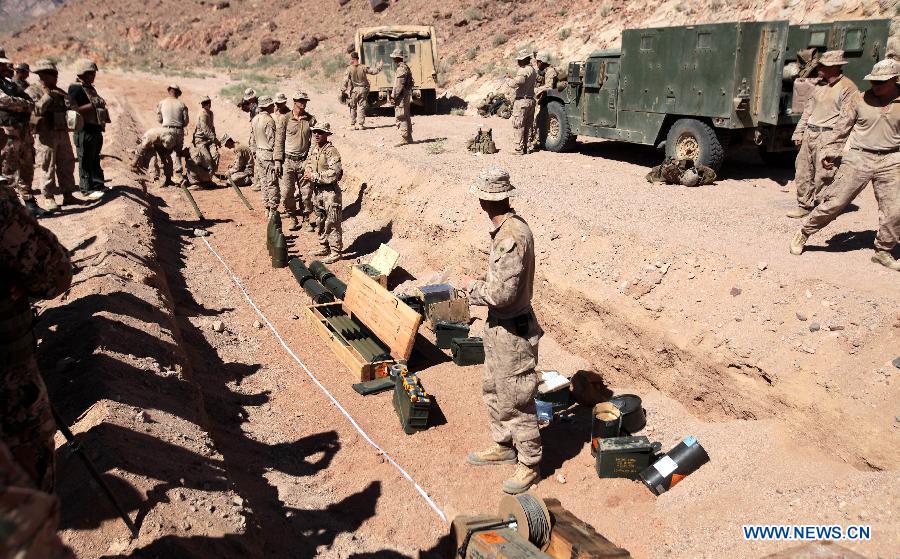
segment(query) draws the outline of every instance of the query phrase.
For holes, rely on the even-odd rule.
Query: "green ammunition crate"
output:
[[[418,402],[412,402],[402,384],[402,375],[398,375],[396,379],[393,398],[393,403],[395,410],[399,417],[402,426],[405,433],[409,435],[419,431],[427,429],[428,421],[432,398],[426,403]]]
[[[658,445],[650,443],[646,436],[632,436],[600,439],[596,459],[596,470],[599,478],[625,478],[634,480],[638,479],[640,472],[650,466]]]
[[[441,320],[436,322],[434,330],[436,338],[436,344],[439,349],[451,349],[452,340],[458,338],[467,338],[469,333],[469,325],[465,323],[455,322]]]
[[[450,347],[453,361],[457,366],[468,366],[472,365],[483,364],[485,360],[485,354],[483,340],[479,337],[472,337],[468,338],[452,338]]]

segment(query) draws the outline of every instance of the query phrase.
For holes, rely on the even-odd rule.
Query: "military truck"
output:
[[[432,26],[381,26],[358,29],[355,38],[355,47],[361,62],[373,69],[380,60],[384,64],[382,72],[370,79],[372,86],[369,97],[369,106],[378,106],[386,103],[393,86],[394,74],[396,67],[389,54],[396,48],[400,48],[404,53],[415,83],[412,96],[413,106],[426,113],[433,114],[436,110],[436,99],[438,56],[435,28]]]
[[[863,79],[874,63],[885,56],[890,20],[849,21],[793,26],[784,21],[725,23],[624,30],[620,49],[593,51],[585,61],[569,63],[566,82],[542,98],[548,109],[540,130],[546,149],[557,152],[571,149],[579,135],[663,147],[667,157],[689,158],[718,170],[722,165],[727,147],[749,142],[757,146],[763,158],[771,162],[793,156],[796,148],[789,139],[803,111],[793,100],[796,87],[796,60],[801,53],[819,53],[842,48],[849,61],[843,70],[860,88],[866,88]]]

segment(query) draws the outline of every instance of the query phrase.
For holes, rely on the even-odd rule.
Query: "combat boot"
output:
[[[53,196],[45,196],[45,205],[44,210],[48,213],[56,212],[61,208],[56,201]]]
[[[495,442],[492,446],[482,450],[469,453],[467,457],[467,463],[474,466],[492,465],[513,464],[517,462],[516,454],[513,448]]]
[[[540,477],[538,465],[534,466],[530,466],[518,463],[515,471],[512,476],[503,482],[502,489],[504,493],[515,495],[525,492],[527,490],[538,481]]]
[[[64,193],[62,201],[64,206],[69,205],[77,205],[81,204],[81,200],[77,198],[71,193]]]
[[[294,231],[295,231],[300,229],[300,224],[296,216],[292,214],[291,213],[288,220],[289,230]]]
[[[332,252],[320,261],[324,264],[332,264],[342,259],[342,253],[338,251],[334,251],[336,252]]]
[[[809,237],[801,231],[798,231],[792,240],[790,246],[790,250],[791,254],[796,255],[801,255],[803,251],[805,245]]]
[[[330,254],[330,249],[327,247],[321,247],[318,249],[312,250],[309,252],[309,256],[326,256]]]
[[[872,262],[880,264],[894,271],[900,271],[900,261],[894,259],[890,252],[888,251],[876,249],[875,254],[871,257]]]
[[[311,221],[309,221],[306,223],[307,229],[309,232],[314,232],[316,231],[316,227],[314,223]]]
[[[48,213],[41,208],[40,208],[33,199],[31,200],[25,201],[24,205],[29,212],[34,218],[38,219],[45,216]]]
[[[802,207],[798,207],[786,213],[786,216],[792,218],[800,218],[804,217],[812,211]]]

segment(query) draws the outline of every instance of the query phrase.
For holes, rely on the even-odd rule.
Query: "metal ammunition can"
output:
[[[483,364],[485,359],[485,354],[483,340],[479,337],[469,337],[465,338],[452,338],[450,347],[453,361],[457,366],[468,366],[472,365]]]
[[[635,480],[640,476],[641,472],[649,466],[653,458],[657,444],[651,443],[646,436],[635,436],[631,437],[624,437],[606,438],[599,441],[596,457],[596,470],[599,478],[625,478]]]
[[[436,338],[436,344],[438,348],[445,349],[451,349],[453,339],[457,339],[468,338],[469,330],[469,324],[464,323],[440,320],[436,322],[434,330]]]

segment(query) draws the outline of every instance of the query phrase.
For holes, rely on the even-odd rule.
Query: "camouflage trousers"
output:
[[[212,165],[210,172],[214,175],[217,173],[220,160],[220,154],[218,146],[214,143],[198,143],[200,144],[195,144],[197,148]]]
[[[32,187],[34,167],[34,144],[32,136],[27,127],[15,126],[2,126],[7,136],[7,142],[0,155],[0,171],[15,188],[24,201],[34,200],[34,193]]]
[[[293,159],[286,156],[283,166],[283,173],[281,179],[281,198],[284,208],[288,215],[296,215],[298,208],[298,194],[300,215],[305,221],[313,212],[313,192],[311,183],[303,177],[304,171],[305,159]]]
[[[822,149],[830,139],[831,131],[816,132],[806,129],[796,160],[795,183],[798,205],[803,208],[810,210],[816,206],[824,189],[834,180],[836,170],[826,170],[821,166]]]
[[[879,224],[875,242],[875,249],[890,251],[896,246],[900,237],[900,152],[885,154],[877,154],[851,149],[843,157],[835,179],[823,193],[822,201],[806,218],[801,229],[803,233],[809,236],[825,227],[840,215],[845,208],[861,193],[871,181],[878,207]]]
[[[350,112],[350,124],[363,126],[365,124],[366,112],[368,105],[368,99],[369,89],[354,87],[351,92],[348,101]]]
[[[532,151],[536,151],[540,149],[540,141],[541,121],[545,119],[547,113],[546,104],[536,104],[533,113],[533,118],[532,125],[529,136],[529,149]]]
[[[35,487],[48,493],[52,493],[55,485],[55,452],[54,438],[56,426],[52,416],[46,388],[38,370],[35,358],[31,356],[23,361],[6,365],[0,384],[0,441],[6,444],[10,452],[32,481]]]
[[[278,210],[280,194],[277,175],[274,162],[270,160],[261,159],[257,157],[255,162],[254,177],[254,181],[260,190],[263,204],[267,209],[274,210]]]
[[[233,172],[229,174],[229,177],[234,184],[240,187],[244,187],[249,186],[253,183],[253,173],[246,171],[241,171],[239,172]]]
[[[489,318],[483,334],[485,357],[483,376],[483,399],[489,413],[491,437],[497,444],[516,448],[519,462],[531,466],[538,465],[542,456],[542,446],[534,399],[538,383],[538,377],[535,368],[538,356],[538,342],[542,332],[532,314],[528,336],[522,336]]]
[[[72,193],[76,190],[75,173],[75,158],[68,131],[64,130],[46,131],[35,135],[36,143],[36,163],[42,172],[40,187],[44,196],[49,197],[59,194],[67,194]]]
[[[335,253],[341,253],[343,249],[342,236],[342,193],[338,185],[314,185],[315,195],[315,207],[319,240],[321,246]]]
[[[159,166],[162,165],[163,176],[167,180],[171,180],[173,174],[172,161],[169,152],[155,142],[151,141],[142,141],[137,150],[133,161],[132,166],[145,170],[149,169],[152,162],[154,180],[159,178]]]
[[[527,153],[528,144],[534,120],[535,100],[526,98],[514,100],[512,119],[513,127],[516,132],[516,153]]]
[[[395,118],[397,127],[400,132],[402,141],[412,142],[411,101],[411,96],[407,94],[401,98],[399,103],[395,107]]]
[[[74,554],[61,541],[56,532],[59,521],[59,500],[54,496],[37,489],[3,442],[0,440],[0,525],[3,529],[0,533],[0,557],[61,559],[74,559]]]
[[[181,153],[184,148],[184,128],[170,127],[166,126],[165,128],[171,132],[175,138],[175,145],[173,150],[170,154],[174,168],[174,172],[180,174],[184,174],[184,168]]]

